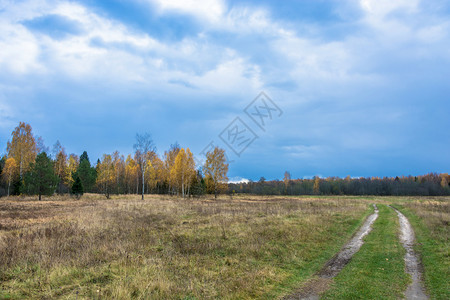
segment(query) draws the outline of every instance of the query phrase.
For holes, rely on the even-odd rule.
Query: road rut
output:
[[[319,294],[327,289],[330,282],[345,266],[351,259],[354,254],[360,249],[364,242],[363,238],[370,233],[373,224],[378,217],[378,207],[373,203],[374,213],[369,216],[359,230],[347,244],[329,261],[325,265],[316,275],[319,277],[311,281],[301,289],[295,293],[283,299],[319,299]]]
[[[415,237],[413,229],[410,223],[406,217],[398,210],[391,206],[390,207],[396,211],[399,218],[400,228],[400,240],[404,247],[406,251],[405,257],[406,271],[410,275],[412,279],[412,283],[408,287],[405,293],[406,299],[429,299],[425,292],[424,286],[422,280],[422,274],[420,266],[420,262],[419,258],[415,252],[413,246],[415,241]]]

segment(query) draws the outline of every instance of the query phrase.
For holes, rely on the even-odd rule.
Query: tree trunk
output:
[[[144,174],[145,169],[143,167],[142,169],[142,200],[144,200],[144,189],[145,187]]]
[[[8,183],[8,187],[7,194],[9,198],[10,195],[10,190],[11,178]]]
[[[22,164],[23,166],[22,159],[23,161],[22,153],[20,153],[20,159],[19,174],[21,179],[22,177],[22,172],[23,174],[22,168],[23,170]]]
[[[39,201],[41,201],[41,194],[39,192]]]
[[[138,190],[139,184],[138,180],[139,182],[139,176],[135,176],[137,177],[136,184],[136,194],[139,194]]]

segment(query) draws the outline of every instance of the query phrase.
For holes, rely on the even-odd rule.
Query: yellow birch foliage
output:
[[[115,182],[117,190],[117,192],[120,192],[120,187],[122,184],[125,177],[125,167],[124,156],[122,155],[117,151],[115,151],[112,155],[115,173]]]
[[[36,143],[32,133],[32,129],[30,125],[23,122],[20,122],[19,124],[12,133],[12,137],[11,142],[7,141],[7,147],[8,157],[14,158],[19,168],[19,175],[22,177],[30,168],[30,164],[33,163],[36,157],[37,153]]]
[[[171,189],[176,186],[176,183],[174,182],[174,178],[171,174],[173,167],[174,167],[176,158],[179,153],[180,149],[177,147],[172,147],[170,150],[165,152],[164,155],[164,168],[161,173],[163,180],[169,184],[169,189]]]
[[[103,154],[102,160],[98,165],[97,184],[98,186],[103,192],[106,196],[108,198],[115,181],[115,173],[114,166],[111,155],[107,154]]]
[[[178,153],[176,157],[174,165],[170,173],[171,181],[178,190],[181,191],[183,197],[189,192],[190,184],[192,180],[195,175],[195,164],[192,153],[188,147],[185,151],[182,147]]]
[[[215,196],[226,189],[226,183],[228,180],[227,174],[228,172],[228,164],[226,163],[225,150],[215,147],[213,151],[208,152],[206,156],[207,158],[204,166],[205,180],[207,186],[207,190],[214,193]]]
[[[3,181],[8,185],[7,191],[8,197],[10,194],[10,187],[12,182],[16,179],[19,174],[19,169],[15,159],[12,157],[8,157],[5,163],[5,165],[2,173],[2,177]]]
[[[70,171],[68,167],[67,156],[64,148],[61,148],[61,149],[57,155],[55,160],[54,167],[55,175],[57,175],[65,185],[69,185],[71,182],[69,179]]]
[[[65,180],[68,184],[70,188],[73,184],[74,180],[72,174],[76,173],[77,170],[79,165],[79,160],[78,156],[74,154],[70,154],[68,161],[68,167],[67,176]]]
[[[320,192],[320,179],[317,175],[314,180],[313,190],[314,194],[319,194]]]
[[[139,167],[134,160],[131,155],[128,155],[125,164],[125,179],[127,187],[129,192],[135,188],[137,189],[138,181],[138,171]]]

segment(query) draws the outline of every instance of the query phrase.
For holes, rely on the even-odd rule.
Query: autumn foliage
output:
[[[426,175],[413,177],[379,178],[340,178],[336,177],[305,179],[292,179],[290,173],[286,171],[282,181],[275,180],[232,184],[228,183],[228,166],[224,150],[217,147],[206,154],[205,165],[196,165],[193,154],[189,148],[184,148],[175,143],[160,157],[149,133],[137,135],[133,153],[125,156],[117,151],[104,155],[92,165],[86,150],[80,156],[68,153],[58,140],[53,147],[53,154],[49,155],[41,137],[35,137],[29,124],[20,122],[11,135],[11,139],[7,143],[7,154],[0,159],[0,196],[24,194],[46,195],[70,193],[78,197],[85,193],[100,193],[109,198],[111,194],[141,194],[143,199],[145,194],[151,193],[177,195],[183,198],[202,195],[206,192],[215,195],[228,192],[247,193],[266,195],[301,195],[305,194],[326,195],[450,195],[450,177],[447,173],[439,174],[431,173]]]

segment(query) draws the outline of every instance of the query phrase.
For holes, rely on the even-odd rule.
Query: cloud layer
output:
[[[194,1],[135,0],[125,4],[121,1],[63,1],[43,0],[3,1],[0,5],[0,145],[4,149],[13,127],[20,121],[28,121],[49,145],[58,139],[72,152],[87,150],[95,157],[114,149],[131,153],[134,133],[144,131],[152,132],[161,152],[176,140],[198,153],[237,116],[245,117],[242,111],[261,90],[267,92],[285,112],[282,118],[271,123],[266,132],[257,132],[259,138],[230,168],[231,176],[278,178],[288,169],[296,178],[312,174],[337,175],[390,175],[448,171],[450,163],[444,152],[449,146],[448,128],[450,51],[450,6],[444,1],[327,1],[323,2],[289,1],[277,6],[268,1],[232,1],[208,0],[199,5]]]

